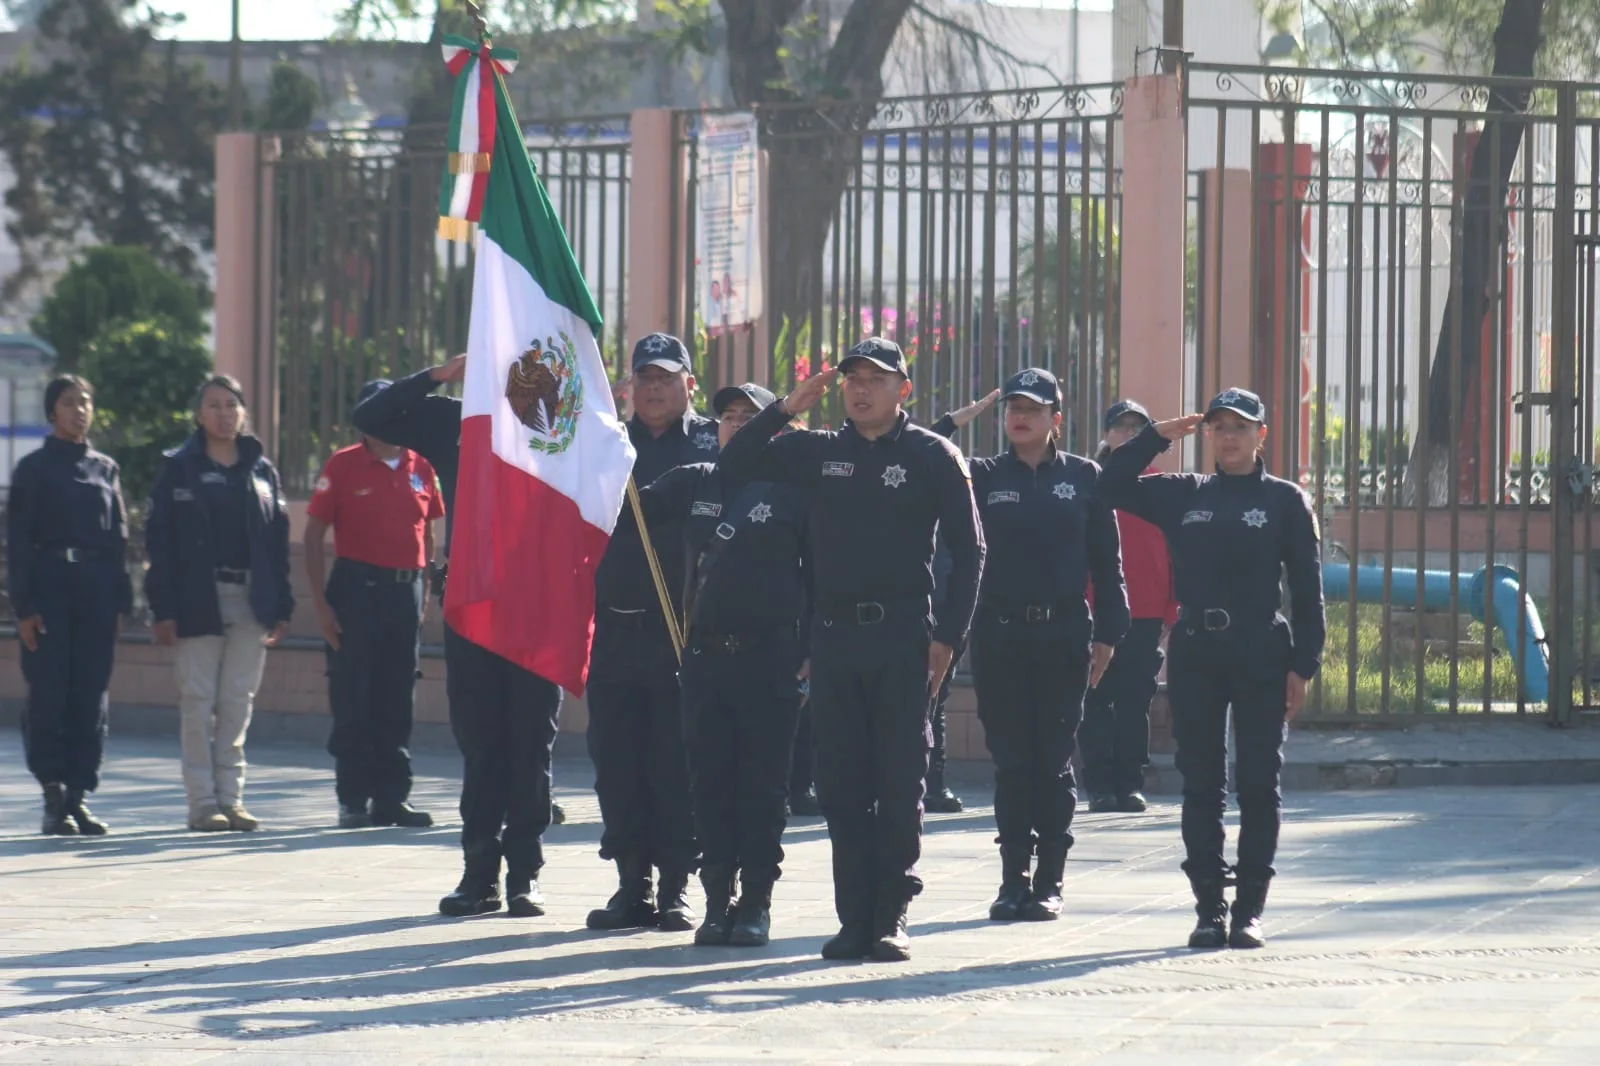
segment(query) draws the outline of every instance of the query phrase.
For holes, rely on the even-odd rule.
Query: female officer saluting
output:
[[[1280,775],[1287,724],[1303,703],[1306,686],[1318,669],[1325,637],[1318,528],[1309,499],[1295,484],[1267,475],[1259,452],[1267,434],[1265,406],[1256,394],[1231,387],[1212,400],[1206,413],[1155,424],[1109,456],[1099,484],[1112,504],[1162,527],[1171,547],[1180,618],[1169,643],[1168,682],[1179,768],[1184,780],[1182,827],[1187,858],[1184,867],[1194,891],[1199,922],[1188,942],[1191,947],[1259,948],[1264,943],[1260,921],[1273,868],[1281,817]],[[1226,732],[1229,707],[1233,711],[1240,818],[1236,891],[1230,930],[1223,927],[1228,910],[1223,891],[1229,870],[1225,860]],[[1193,433],[1202,421],[1208,426],[1218,465],[1214,474],[1140,474],[1171,442]],[[1286,570],[1293,611],[1293,627],[1281,616],[1280,578]]]
[[[131,586],[124,561],[128,530],[116,462],[89,447],[86,438],[93,420],[93,392],[87,381],[71,375],[55,378],[45,390],[45,412],[52,431],[40,449],[23,457],[13,473],[7,514],[10,587],[29,692],[23,732],[27,766],[43,787],[45,811],[41,831],[48,835],[103,835],[108,828],[92,816],[82,798],[98,785],[118,617],[131,611]]]
[[[181,752],[192,831],[256,830],[260,823],[241,804],[245,770],[244,746],[255,694],[264,672],[266,649],[282,635],[294,610],[289,571],[289,521],[276,470],[264,454],[261,440],[245,432],[246,412],[240,384],[228,375],[215,375],[202,386],[196,400],[197,431],[171,455],[153,491],[147,530],[148,570],[145,584],[158,644],[177,644],[176,671],[180,688]]]
[[[1048,370],[1029,368],[1011,377],[1000,392],[1009,449],[998,457],[970,460],[973,489],[989,551],[972,632],[972,654],[979,715],[996,768],[995,812],[1002,863],[1002,884],[990,911],[991,920],[1054,920],[1060,915],[1062,883],[1076,801],[1071,763],[1087,688],[1097,684],[1130,620],[1120,558],[1118,532],[1112,510],[1097,491],[1098,469],[1092,461],[1058,450],[1062,398],[1057,379]],[[994,394],[941,420],[933,429],[948,436],[993,402]],[[1096,593],[1092,620],[1083,592],[1090,577]],[[1034,852],[1039,860],[1029,879]]]

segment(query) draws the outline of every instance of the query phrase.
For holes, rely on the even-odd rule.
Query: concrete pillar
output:
[[[1122,310],[1119,372],[1120,394],[1141,400],[1157,419],[1172,417],[1187,409],[1189,399],[1183,395],[1184,309],[1184,277],[1186,226],[1186,139],[1180,80],[1176,75],[1164,74],[1129,79],[1124,94],[1122,148],[1122,230],[1120,238]],[[1161,466],[1175,470],[1180,463],[1177,448],[1161,457]]]
[[[626,337],[622,338],[627,350],[635,338],[656,331],[673,331],[680,328],[686,285],[683,255],[686,219],[684,195],[687,169],[679,152],[674,111],[666,109],[641,109],[633,111],[630,120],[631,144],[631,174],[629,190],[629,247]]]
[[[275,185],[271,173],[280,153],[277,139],[250,133],[222,133],[216,139],[216,189],[215,198],[216,276],[214,344],[216,370],[236,376],[243,385],[255,430],[272,458],[277,455],[278,387],[275,352]]]
[[[1250,235],[1252,216],[1251,183],[1249,170],[1211,168],[1200,173],[1201,211],[1198,257],[1199,282],[1196,393],[1190,403],[1196,410],[1228,385],[1244,385],[1251,381],[1250,287],[1251,277]],[[1202,436],[1202,469],[1209,469],[1215,461],[1209,445]]]
[[[1255,362],[1250,386],[1265,400],[1272,429],[1264,452],[1269,470],[1278,476],[1295,481],[1311,455],[1301,356],[1309,273],[1303,246],[1303,212],[1313,161],[1313,149],[1308,143],[1266,143],[1257,147],[1255,194],[1256,228],[1256,272]]]

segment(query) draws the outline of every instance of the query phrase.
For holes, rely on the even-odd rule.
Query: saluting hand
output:
[[[1103,677],[1113,657],[1115,649],[1113,645],[1096,642],[1092,644],[1090,671],[1087,685],[1091,688],[1096,688]]]
[[[30,652],[38,652],[38,637],[46,633],[41,615],[36,614],[27,618],[20,619],[17,624],[18,635],[23,646]]]
[[[950,413],[950,417],[957,428],[965,427],[993,406],[1000,396],[1000,389],[995,390],[978,400]]]
[[[780,401],[780,407],[786,415],[793,417],[808,411],[817,404],[837,378],[839,372],[837,367],[828,367],[813,375],[797,385],[791,393]]]
[[[1292,720],[1304,704],[1308,680],[1292,671],[1287,674],[1286,687],[1286,720]]]
[[[445,363],[431,368],[430,375],[433,380],[440,383],[451,383],[460,382],[464,377],[467,355],[462,352]]]
[[[1206,417],[1202,414],[1192,414],[1155,423],[1153,428],[1163,437],[1170,441],[1175,441],[1194,434]]]
[[[342,631],[335,612],[330,605],[324,602],[316,605],[316,610],[322,635],[334,652],[340,651],[340,635]]]
[[[954,647],[941,642],[935,641],[930,644],[928,660],[928,682],[930,699],[937,692],[951,666],[954,655]]]

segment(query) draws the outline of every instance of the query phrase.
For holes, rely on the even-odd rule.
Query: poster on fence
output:
[[[761,314],[763,301],[760,235],[760,196],[758,162],[758,124],[752,113],[706,116],[702,121],[698,142],[696,195],[697,237],[697,311],[708,332],[714,337],[751,324]]]

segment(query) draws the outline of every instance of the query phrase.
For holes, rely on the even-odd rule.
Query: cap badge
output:
[[[647,337],[644,342],[645,350],[652,355],[659,354],[667,350],[669,346],[669,341],[663,334],[655,333]]]
[[[1020,378],[1020,384],[1025,387],[1030,387],[1036,385],[1040,380],[1038,374],[1032,370],[1028,370],[1023,373]]]

